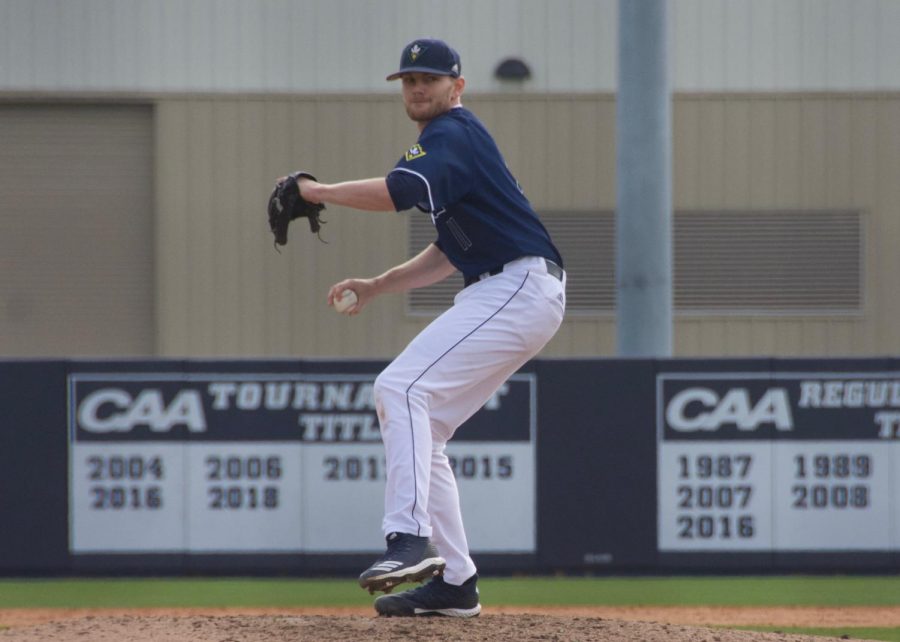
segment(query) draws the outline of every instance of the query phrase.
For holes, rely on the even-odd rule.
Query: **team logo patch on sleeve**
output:
[[[426,155],[425,151],[420,144],[416,144],[407,151],[405,155],[405,161],[411,161]]]

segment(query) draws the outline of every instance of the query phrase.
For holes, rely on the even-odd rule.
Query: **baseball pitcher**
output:
[[[512,374],[539,352],[558,330],[564,315],[566,275],[560,255],[483,124],[460,102],[465,86],[459,54],[442,40],[418,39],[403,48],[399,69],[386,80],[400,79],[406,113],[418,125],[419,135],[387,176],[325,185],[300,171],[278,182],[268,213],[277,242],[286,241],[286,220],[304,215],[316,231],[319,212],[325,203],[372,211],[403,211],[415,208],[432,217],[437,239],[413,258],[373,278],[347,278],[331,286],[327,301],[354,316],[378,295],[429,286],[460,270],[465,284],[450,307],[417,336],[375,380],[375,402],[388,465],[383,526],[387,551],[359,576],[360,585],[371,592],[389,592],[400,582],[431,580],[407,592],[377,597],[374,607],[381,616],[448,615],[468,618],[481,613],[475,565],[470,555],[460,510],[457,486],[444,448],[458,427],[477,411]]]

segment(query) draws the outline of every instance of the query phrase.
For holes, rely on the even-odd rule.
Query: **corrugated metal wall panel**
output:
[[[889,352],[896,351],[898,337],[896,325],[887,321],[899,297],[887,266],[877,264],[883,254],[893,263],[895,253],[888,249],[896,235],[897,206],[884,200],[888,190],[884,182],[885,170],[898,162],[896,155],[889,158],[882,154],[891,142],[894,125],[887,125],[896,114],[883,118],[885,106],[894,104],[896,99],[813,96],[760,96],[743,98],[733,97],[724,102],[719,97],[686,98],[676,101],[676,151],[684,144],[675,164],[676,203],[704,201],[705,191],[697,187],[705,164],[709,171],[717,171],[691,152],[690,137],[700,135],[700,120],[693,112],[700,102],[720,103],[728,111],[743,101],[751,108],[749,143],[734,150],[730,154],[748,153],[750,162],[746,169],[752,186],[751,202],[765,204],[777,208],[859,208],[871,221],[864,255],[863,278],[868,285],[862,318],[822,321],[794,318],[769,322],[753,321],[774,335],[771,339],[760,338],[751,348],[763,354],[774,340],[776,354],[879,353],[879,345]],[[696,322],[681,319],[676,326],[676,344],[684,354],[747,354],[747,347],[721,344],[714,329],[718,324],[710,319]],[[724,327],[740,327],[748,321],[723,320]],[[697,333],[685,332],[686,327],[703,329]]]
[[[471,91],[522,91],[493,79],[494,67],[506,56],[522,56],[532,68],[533,77],[523,85],[527,91],[572,93],[615,90],[617,0],[436,0],[426,3],[415,0],[270,0],[263,2],[225,0],[0,0],[0,91],[125,91],[300,92],[393,92],[383,77],[396,66],[402,45],[415,37],[434,36],[449,39],[461,52]],[[670,5],[672,85],[676,91],[900,90],[900,4],[895,0],[673,0]]]
[[[328,285],[346,276],[373,276],[406,257],[406,215],[366,213],[328,207],[323,245],[298,226],[281,256],[273,251],[262,207],[275,177],[295,168],[308,168],[328,182],[383,174],[417,135],[395,97],[349,96],[345,98],[234,98],[162,100],[158,110],[159,256],[161,349],[165,355],[363,356],[388,357],[399,351],[427,320],[406,315],[403,295],[382,297],[354,319],[336,315],[323,304]],[[675,102],[675,207],[684,210],[850,210],[862,213],[867,223],[862,277],[866,297],[858,314],[840,317],[804,314],[764,318],[732,314],[676,317],[675,348],[678,355],[761,354],[873,354],[896,351],[900,345],[900,281],[900,254],[895,251],[900,232],[900,190],[895,179],[900,167],[900,102],[898,96],[794,95],[717,96],[679,96]],[[518,97],[502,95],[473,97],[466,102],[493,130],[510,166],[539,210],[609,211],[614,205],[614,104],[609,96]],[[544,354],[557,356],[614,354],[614,319],[607,315],[571,316]]]
[[[863,227],[859,212],[749,211],[719,212],[680,212],[675,216],[674,252],[675,310],[705,313],[716,310],[747,315],[776,312],[816,312],[820,314],[859,313],[862,305],[862,269],[861,258]]]
[[[304,166],[328,181],[382,174],[417,135],[394,97],[349,97],[338,99],[193,98],[161,101],[156,117],[157,239],[156,270],[160,352],[166,355],[336,355],[391,356],[425,323],[404,314],[404,298],[398,295],[375,302],[363,316],[347,320],[324,307],[326,287],[343,276],[376,274],[405,257],[405,215],[357,213],[329,207],[324,245],[296,227],[284,255],[273,252],[262,208],[274,177],[291,169]],[[753,354],[866,354],[896,351],[900,344],[897,240],[900,236],[900,190],[895,179],[900,163],[900,100],[895,96],[718,96],[678,97],[675,109],[675,205],[681,209],[743,208],[760,209],[849,208],[863,213],[869,222],[863,277],[866,284],[862,313],[852,318],[796,316],[769,320],[745,316],[676,318],[676,351],[684,355]],[[500,95],[467,101],[494,131],[511,166],[538,209],[609,209],[613,204],[613,104],[609,97],[513,97]],[[613,327],[609,318],[572,317],[545,353],[563,356],[613,353]],[[114,170],[140,165],[129,155],[150,144],[146,130],[140,139],[115,143]],[[153,314],[142,311],[118,323],[124,332],[137,332]],[[100,118],[88,140],[102,139],[107,125],[115,131],[117,119]],[[140,237],[146,250],[151,228],[115,219]],[[56,280],[46,283],[47,297],[65,301]],[[71,207],[91,209],[93,201],[77,193]],[[63,141],[52,118],[42,130]],[[154,199],[146,194],[132,199],[150,208]],[[46,244],[62,259],[71,250]],[[15,181],[2,192],[10,199],[16,196]],[[22,157],[15,156],[15,169],[28,168]],[[38,160],[44,171],[54,172],[46,159]],[[150,184],[148,164],[144,170],[145,190]],[[7,302],[7,315],[18,309]],[[109,348],[120,353],[134,348]]]
[[[153,355],[155,346],[152,143],[152,108],[144,106],[0,105],[0,356],[114,356]]]
[[[296,168],[306,168],[324,180],[335,181],[385,173],[417,134],[394,99],[244,100],[168,100],[159,106],[160,146],[173,146],[160,155],[161,239],[167,261],[160,268],[160,327],[167,330],[161,341],[162,354],[291,356],[296,355],[361,354],[385,355],[396,349],[397,310],[402,310],[402,297],[388,297],[369,307],[363,322],[334,314],[324,303],[329,285],[345,276],[377,274],[402,258],[405,248],[403,217],[389,213],[361,213],[331,206],[324,212],[323,244],[302,223],[291,227],[288,246],[279,255],[274,249],[263,209],[275,178]]]
[[[732,210],[728,211],[677,211],[673,221],[674,302],[676,313],[741,315],[745,317],[788,313],[830,315],[861,313],[863,301],[862,257],[864,225],[859,211],[778,211]],[[542,219],[564,258],[568,275],[567,312],[571,315],[615,313],[615,217],[612,211],[589,212],[541,211]],[[458,275],[440,283],[409,293],[409,313],[433,316],[450,306],[462,283]],[[434,227],[428,218],[417,216],[408,221],[409,257],[434,239]]]
[[[897,277],[900,273],[900,241],[900,183],[897,179],[900,165],[900,101],[878,101],[876,117],[873,124],[877,126],[876,143],[877,155],[874,163],[868,163],[869,172],[877,177],[877,187],[874,193],[873,211],[878,212],[878,242],[873,248],[874,255],[870,258],[871,274],[874,284],[873,301],[878,301],[878,308],[873,320],[874,324],[873,340],[887,353],[900,353],[900,322],[900,294],[898,290],[900,281]]]
[[[540,212],[542,219],[564,259],[567,273],[567,309],[569,314],[600,313],[612,313],[615,307],[614,246],[615,233],[614,224],[614,213],[610,211],[583,212]],[[457,274],[442,282],[410,293],[408,309],[411,314],[423,314],[433,317],[451,305],[456,292],[463,286],[461,276]],[[434,239],[434,227],[428,219],[416,218],[407,222],[410,256]]]
[[[190,197],[192,180],[188,158],[188,136],[187,103],[175,101],[167,101],[158,105],[156,111],[155,149],[156,207],[156,262],[158,347],[162,355],[170,354],[173,346],[191,346],[190,324],[184,319],[191,304],[190,291],[186,286],[188,277],[192,270],[192,261],[197,258],[192,252],[192,237],[188,233],[188,225],[191,218],[188,202]]]

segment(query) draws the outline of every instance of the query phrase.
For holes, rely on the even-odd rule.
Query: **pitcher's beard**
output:
[[[431,105],[428,110],[414,109],[407,106],[406,109],[407,114],[410,119],[416,122],[427,122],[444,112],[439,111]]]
[[[448,100],[430,101],[424,104],[428,106],[426,110],[414,108],[421,107],[423,103],[405,104],[405,109],[409,118],[415,122],[420,123],[426,123],[449,111],[452,107],[452,103]]]

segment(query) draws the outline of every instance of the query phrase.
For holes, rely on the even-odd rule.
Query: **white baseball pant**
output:
[[[430,537],[447,563],[444,580],[459,585],[477,571],[470,556],[461,514],[457,486],[444,448],[456,429],[480,408],[507,379],[545,346],[560,326],[565,310],[565,281],[548,273],[544,258],[525,257],[507,264],[502,272],[466,287],[456,295],[453,306],[427,326],[376,379],[374,393],[386,455],[387,479],[383,533],[401,532]]]

